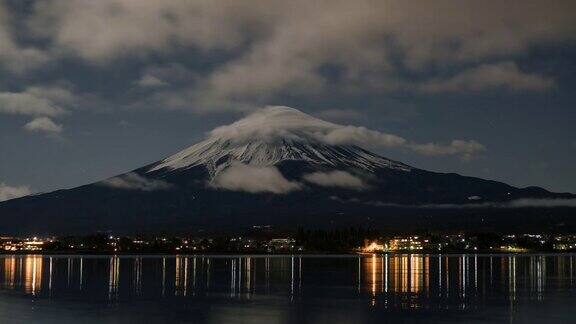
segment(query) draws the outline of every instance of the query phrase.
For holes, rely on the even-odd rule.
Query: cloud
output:
[[[554,86],[554,82],[551,78],[535,74],[523,73],[514,62],[502,62],[494,64],[486,64],[460,72],[459,74],[447,79],[434,80],[426,82],[419,87],[420,91],[429,93],[444,92],[472,92],[503,88],[515,91],[529,90],[538,91],[546,90]]]
[[[24,47],[20,45],[14,37],[15,31],[12,25],[13,21],[11,13],[6,10],[3,2],[0,2],[0,66],[9,71],[17,74],[22,73],[46,63],[50,59],[44,51],[31,47]]]
[[[267,192],[277,194],[284,194],[301,189],[301,184],[287,180],[276,167],[270,166],[256,166],[237,163],[219,173],[212,181],[211,186],[218,188],[235,191],[242,191],[252,193],[256,193]]]
[[[56,117],[65,114],[68,107],[78,104],[80,98],[69,89],[65,87],[57,86],[30,86],[19,92],[0,92],[0,113],[25,115],[34,116],[41,116]]]
[[[140,79],[136,81],[136,84],[142,87],[162,87],[168,85],[168,83],[154,76],[149,74],[144,74]]]
[[[396,135],[384,133],[379,131],[371,130],[361,126],[343,126],[324,132],[320,132],[313,134],[323,141],[329,144],[337,145],[342,144],[389,148],[392,147],[399,147],[403,145],[407,142],[406,139]]]
[[[495,208],[569,208],[576,207],[576,199],[540,199],[526,198],[513,200],[505,202],[487,202],[479,203],[457,204],[437,204],[415,205],[406,205],[377,201],[362,201],[356,198],[348,199],[342,199],[336,196],[332,196],[331,199],[337,201],[345,203],[356,203],[380,207],[411,208],[449,209],[472,209]]]
[[[46,97],[40,96],[30,91],[25,91],[17,93],[9,92],[0,92],[0,113],[25,115],[40,116],[47,116],[54,117],[63,114],[65,110],[55,102]]]
[[[268,5],[258,5],[258,1],[250,1],[242,2],[226,0],[214,1],[193,1],[167,0],[163,1],[145,0],[136,1],[126,0],[105,0],[93,2],[88,5],[82,1],[54,0],[48,2],[40,1],[36,3],[34,16],[30,24],[36,34],[50,40],[57,46],[64,50],[77,55],[89,61],[103,62],[130,55],[143,55],[153,53],[164,53],[182,45],[194,46],[203,50],[230,49],[241,45],[251,31],[256,28],[259,20],[266,19],[266,13]]]
[[[165,64],[160,64],[147,66],[144,70],[143,75],[147,75],[152,76],[166,82],[170,84],[177,84],[181,83],[188,84],[193,83],[195,79],[199,77],[198,73],[192,70],[181,64],[177,63],[167,63]]]
[[[518,199],[520,200],[515,200],[508,203],[508,206],[512,208],[531,207],[576,207],[576,199]]]
[[[77,104],[81,99],[79,96],[72,92],[72,90],[66,87],[60,86],[31,86],[27,88],[24,92],[38,98],[42,98],[48,100],[54,104],[64,106],[69,106]]]
[[[128,190],[152,191],[167,190],[173,188],[173,185],[169,183],[162,180],[154,179],[150,179],[139,175],[135,173],[129,173],[124,175],[119,176],[108,179],[100,183],[101,185],[114,188]]]
[[[211,58],[211,62],[199,71],[201,75],[193,86],[154,96],[176,107],[202,111],[235,105],[242,106],[266,103],[275,95],[310,95],[329,90],[364,89],[393,90],[413,90],[423,92],[454,91],[478,91],[497,87],[514,90],[544,90],[553,86],[553,79],[518,69],[514,62],[536,46],[572,42],[576,37],[572,14],[576,9],[574,1],[556,1],[553,6],[543,1],[443,1],[439,2],[391,0],[380,1],[366,0],[351,1],[337,0],[304,1],[216,0],[211,1],[151,0],[110,0],[92,1],[88,6],[83,0],[34,1],[32,14],[22,14],[23,26],[20,33],[46,44],[49,51],[35,50],[55,60],[68,57],[78,57],[90,63],[103,65],[128,57],[144,61],[150,58],[170,58],[183,50],[191,52],[200,59]],[[9,24],[5,24],[9,41],[9,48],[18,48]],[[406,70],[423,82],[406,78]],[[171,80],[152,74],[155,78],[172,84]],[[456,71],[452,76],[445,77],[445,71]],[[497,59],[505,62],[484,65]]]
[[[317,116],[324,119],[340,121],[347,121],[359,119],[364,115],[357,110],[351,109],[326,109],[328,110],[323,110],[316,113]]]
[[[269,106],[253,112],[247,116],[231,124],[217,127],[209,133],[209,137],[217,137],[239,142],[248,141],[254,138],[271,141],[287,138],[297,138],[313,136],[317,133],[330,131],[339,127],[339,125],[327,122],[310,116],[296,109],[283,106]]]
[[[0,114],[7,114],[33,116],[35,118],[26,124],[23,128],[29,131],[56,134],[62,132],[63,126],[54,122],[52,118],[59,117],[68,112],[69,108],[76,106],[82,99],[67,88],[59,86],[31,86],[20,92],[0,92]]]
[[[37,2],[31,24],[36,33],[88,60],[102,61],[122,56],[146,53],[162,53],[181,45],[193,46],[202,50],[236,50],[246,47],[246,55],[232,65],[256,64],[251,58],[260,57],[267,66],[280,66],[288,61],[295,62],[301,57],[313,67],[324,59],[352,67],[373,65],[386,59],[386,47],[376,45],[383,42],[382,37],[388,35],[394,40],[393,44],[402,54],[406,65],[417,67],[434,60],[474,60],[484,57],[522,52],[535,43],[550,42],[573,38],[572,12],[575,5],[570,1],[557,1],[553,7],[542,1],[519,1],[478,3],[473,1],[444,1],[436,4],[425,1],[408,2],[400,0],[377,1],[361,0],[351,3],[347,1],[317,1],[312,4],[304,0],[282,2],[218,0],[208,1],[101,0],[87,5],[81,1],[55,0]]]
[[[474,140],[453,140],[449,145],[445,145],[433,143],[421,144],[417,144],[413,143],[409,145],[410,149],[418,153],[431,156],[454,155],[458,155],[464,160],[471,160],[477,155],[486,151],[486,147],[482,144]]]
[[[435,204],[421,206],[425,208],[445,208],[449,209],[454,208],[551,208],[572,207],[576,207],[576,199],[542,199],[525,198],[521,199],[518,199],[506,202],[490,202],[467,204],[441,204],[433,205]]]
[[[26,196],[31,194],[31,191],[29,187],[25,186],[10,186],[2,182],[0,182],[0,201],[4,201],[21,197]]]
[[[306,181],[320,186],[329,187],[337,187],[358,190],[363,190],[369,188],[362,179],[349,173],[345,171],[335,170],[337,171],[323,172],[317,172],[306,174],[302,177]]]
[[[502,56],[516,56],[524,52],[534,44],[550,42],[560,39],[573,39],[568,33],[575,30],[566,13],[549,7],[542,2],[531,2],[529,6],[517,1],[508,4],[463,2],[429,2],[383,1],[337,2],[306,4],[294,0],[292,10],[287,10],[274,21],[269,33],[257,39],[238,57],[220,66],[212,72],[199,92],[207,103],[214,98],[226,98],[230,101],[265,101],[277,93],[308,94],[322,92],[336,86],[390,90],[417,90],[420,86],[402,77],[401,70],[406,68],[426,78],[425,68],[435,65],[460,69],[467,64]],[[503,85],[507,88],[529,90],[550,88],[552,81],[543,77],[500,66],[500,72],[481,67],[454,80],[433,80],[437,83],[447,82],[452,87],[463,84],[461,91],[471,90],[476,91]],[[320,72],[327,66],[337,67],[341,72],[336,82]],[[534,13],[540,9],[548,13],[551,20],[543,21]],[[393,56],[399,58],[399,63],[394,62]],[[564,9],[572,6],[564,2]]]
[[[308,138],[321,141],[328,144],[339,144],[384,147],[396,147],[404,145],[407,141],[399,136],[372,130],[360,126],[342,125],[332,123],[313,117],[293,108],[282,106],[269,106],[251,113],[246,117],[229,125],[221,126],[216,128],[210,132],[210,136],[219,137],[239,142],[251,140],[257,138],[269,141],[283,140],[287,138],[296,139]]]
[[[24,127],[27,130],[33,132],[42,132],[56,134],[61,132],[63,128],[62,125],[57,124],[53,122],[50,118],[46,117],[40,117],[34,119],[26,124]]]
[[[218,127],[210,132],[209,136],[240,143],[249,142],[255,139],[271,142],[288,139],[296,140],[305,139],[317,141],[332,145],[357,145],[361,147],[380,148],[398,148],[411,150],[417,153],[432,156],[454,155],[459,156],[464,160],[469,160],[482,153],[487,149],[484,145],[474,140],[454,140],[446,145],[434,143],[422,144],[410,141],[398,135],[368,129],[362,126],[342,125],[324,121],[306,114],[296,109],[282,106],[269,106],[251,113],[246,117],[228,125]]]

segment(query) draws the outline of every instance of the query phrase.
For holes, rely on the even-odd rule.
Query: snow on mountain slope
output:
[[[321,164],[334,167],[357,168],[372,172],[379,168],[390,168],[407,171],[412,169],[407,165],[378,156],[356,145],[364,136],[375,136],[367,129],[355,128],[354,141],[347,137],[345,142],[340,133],[348,127],[326,122],[303,113],[295,109],[286,107],[268,107],[234,123],[214,129],[205,140],[161,161],[150,168],[148,172],[165,169],[171,171],[203,165],[207,168],[212,176],[236,162],[261,166],[271,166],[283,161],[302,161],[314,164]],[[378,134],[385,141],[396,141],[393,135]]]

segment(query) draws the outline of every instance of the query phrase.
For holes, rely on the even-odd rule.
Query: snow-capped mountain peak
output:
[[[283,161],[301,161],[335,167],[356,168],[372,171],[379,168],[391,168],[409,171],[410,166],[381,157],[351,143],[338,145],[332,144],[326,137],[345,126],[324,121],[288,107],[267,107],[229,125],[219,127],[210,132],[208,138],[161,161],[150,168],[149,172],[165,169],[169,170],[184,169],[201,165],[205,165],[213,176],[235,162],[263,166],[274,165]]]

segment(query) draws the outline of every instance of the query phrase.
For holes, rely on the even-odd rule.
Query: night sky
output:
[[[40,1],[0,0],[0,200],[26,194],[77,186],[126,172],[168,156],[202,139],[214,127],[231,122],[267,105],[289,106],[326,120],[345,125],[361,126],[425,145],[419,150],[394,147],[375,149],[383,156],[431,171],[453,172],[506,182],[516,186],[538,185],[550,190],[576,192],[576,1],[361,1],[111,0],[44,0]]]

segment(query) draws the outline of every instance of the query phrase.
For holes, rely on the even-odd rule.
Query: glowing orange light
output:
[[[362,251],[365,252],[372,252],[383,251],[385,250],[385,246],[376,242],[373,242],[363,248]]]

